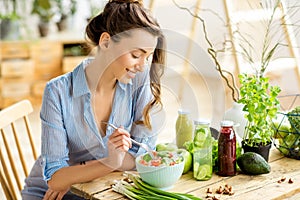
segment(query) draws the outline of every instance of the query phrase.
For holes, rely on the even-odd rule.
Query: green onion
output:
[[[114,191],[119,193],[129,198],[129,199],[136,200],[134,199],[143,200],[147,200],[147,198],[143,198],[141,194],[135,193],[134,190],[135,188],[125,181],[122,180],[117,182],[112,186]]]
[[[187,194],[171,192],[164,191],[154,187],[142,181],[142,179],[137,175],[129,172],[125,172],[125,176],[130,179],[133,183],[129,183],[129,182],[123,180],[115,181],[115,183],[112,187],[114,191],[119,193],[125,196],[130,199],[145,200],[159,200],[163,199],[168,200],[201,200],[200,198],[196,197],[191,194]]]
[[[141,181],[141,179],[137,176],[131,177],[131,179],[129,175],[129,177],[132,181],[133,180],[134,183],[136,187],[142,190],[150,195],[154,197],[160,197],[160,199],[162,195],[159,192],[155,191],[159,189],[155,188],[151,188],[153,187]],[[171,194],[169,198],[169,195],[165,195],[164,198],[164,199],[169,200],[176,200],[176,198],[172,198]],[[150,187],[147,187],[148,186]]]

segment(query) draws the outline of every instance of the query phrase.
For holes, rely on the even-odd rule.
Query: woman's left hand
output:
[[[49,188],[45,194],[43,200],[62,200],[62,199],[67,192],[69,191],[69,188],[63,191],[55,191]]]

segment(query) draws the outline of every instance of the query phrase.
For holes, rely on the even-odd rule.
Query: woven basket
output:
[[[284,108],[282,106],[282,110],[286,110],[283,112],[279,112],[277,116],[277,121],[273,123],[274,129],[275,129],[274,138],[275,139],[274,144],[277,149],[284,155],[288,157],[300,160],[300,124],[298,124],[294,121],[300,121],[300,114],[289,114],[289,111],[293,110],[295,107],[299,106],[300,94],[296,94],[298,95],[294,95],[284,96],[280,98],[288,98],[292,100],[290,105],[289,106]]]

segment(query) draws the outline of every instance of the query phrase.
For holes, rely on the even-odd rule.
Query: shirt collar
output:
[[[85,74],[85,68],[89,63],[93,61],[93,58],[88,58],[83,61],[74,69],[73,74],[73,86],[74,84],[73,91],[74,97],[78,97],[88,93],[90,93]],[[124,91],[125,91],[128,84],[130,85],[134,84],[133,83],[131,78],[127,84],[117,81],[117,85]]]
[[[90,91],[87,82],[85,74],[85,67],[94,59],[92,58],[88,58],[83,61],[74,69],[73,74],[73,91],[74,97],[78,97],[88,93],[90,93]]]

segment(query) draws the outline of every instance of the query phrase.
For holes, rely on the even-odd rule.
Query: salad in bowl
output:
[[[177,181],[181,177],[184,167],[184,160],[183,156],[175,152],[169,151],[162,151],[158,152],[154,151],[154,159],[147,153],[141,155],[136,158],[136,168],[142,180],[147,183],[155,187],[162,189],[167,189],[172,187]]]

